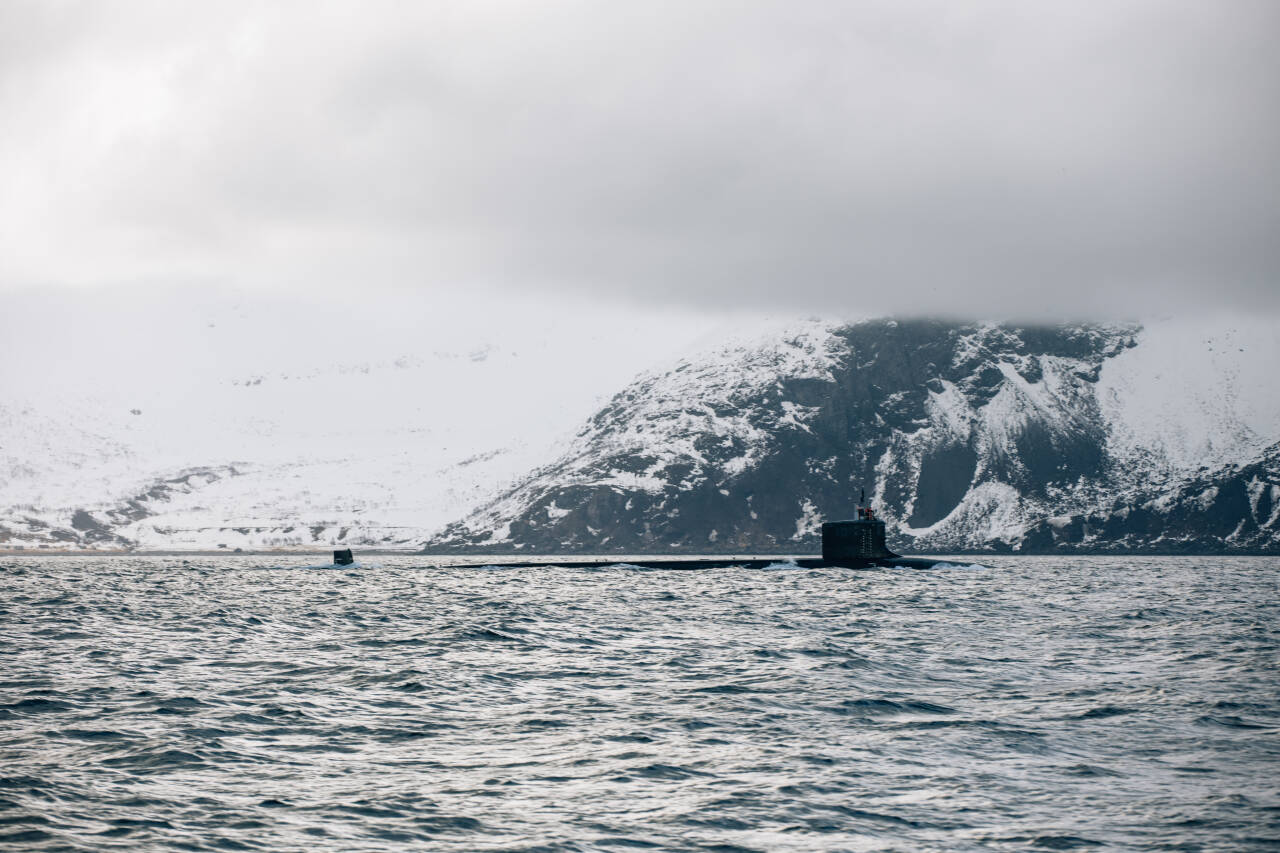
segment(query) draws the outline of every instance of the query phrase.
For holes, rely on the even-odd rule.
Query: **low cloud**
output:
[[[480,287],[707,309],[1077,316],[1280,309],[1280,60],[1270,41],[1280,28],[1280,8],[1273,3],[1123,2],[1110,4],[931,3],[719,3],[215,4],[216,8],[146,4],[8,4],[0,15],[0,107],[8,117],[0,145],[0,226],[5,236],[0,287],[166,285],[331,290],[409,287],[440,293]]]

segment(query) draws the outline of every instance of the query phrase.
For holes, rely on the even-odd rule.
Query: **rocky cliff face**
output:
[[[889,524],[891,544],[908,551],[1280,551],[1280,446],[1262,446],[1262,438],[1230,418],[1212,427],[1218,442],[1185,439],[1212,419],[1215,399],[1187,400],[1192,411],[1176,449],[1165,425],[1144,423],[1144,407],[1133,402],[1134,389],[1158,384],[1128,352],[1143,346],[1142,329],[1128,325],[1068,325],[1048,327],[883,320],[840,326],[811,323],[769,340],[731,344],[639,379],[616,396],[582,428],[567,453],[428,542],[427,550],[802,552],[816,551],[820,521],[850,516],[862,487]]]
[[[1199,473],[1165,491],[1139,487],[1117,488],[1115,497],[1097,502],[1093,508],[1040,519],[1028,525],[1018,544],[1028,553],[1091,552],[1102,551],[1176,553],[1280,553],[1280,445],[1272,445],[1253,463],[1242,465],[1233,464]]]

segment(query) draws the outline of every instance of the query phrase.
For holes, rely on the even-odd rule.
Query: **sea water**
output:
[[[0,850],[545,850],[1251,850],[1277,847],[1280,836],[1280,560],[1272,558],[986,558],[989,566],[933,570],[708,570],[431,568],[421,559],[380,556],[377,569],[306,571],[307,558],[0,558]]]

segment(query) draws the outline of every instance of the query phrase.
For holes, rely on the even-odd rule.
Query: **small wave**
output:
[[[356,645],[370,647],[409,646],[418,646],[427,645],[428,641],[421,637],[397,637],[384,639],[376,638],[367,638],[356,641]]]
[[[65,701],[36,697],[23,699],[17,702],[5,705],[0,705],[0,711],[8,711],[18,714],[57,713],[75,710],[75,706]]]
[[[571,727],[574,724],[568,721],[548,718],[534,718],[521,721],[520,725],[520,729],[527,731],[532,731],[552,729],[562,729]]]
[[[650,743],[654,742],[654,738],[646,734],[638,732],[616,735],[605,735],[603,740],[619,743]]]
[[[119,731],[107,730],[95,730],[65,729],[48,732],[51,737],[61,737],[90,742],[100,742],[126,740],[131,737]]]
[[[462,816],[421,816],[411,819],[414,824],[428,831],[441,832],[459,831],[474,832],[484,828],[484,824],[476,818]]]
[[[58,641],[92,639],[96,639],[96,635],[81,631],[69,630],[64,631],[52,630],[42,636],[46,636],[50,640]]]
[[[895,728],[906,730],[917,729],[921,730],[940,729],[967,729],[986,730],[1016,739],[1039,740],[1045,737],[1043,733],[1030,730],[995,720],[977,720],[961,719],[959,720],[910,720],[897,723]]]
[[[1121,777],[1123,774],[1106,768],[1087,764],[1077,764],[1066,768],[1062,771],[1068,775],[1087,778],[1093,777],[1097,778],[1106,777]]]
[[[1129,621],[1145,621],[1162,618],[1167,618],[1170,614],[1166,609],[1146,608],[1141,608],[1120,614],[1118,618]]]
[[[847,806],[840,805],[830,807],[844,815],[852,818],[907,827],[920,827],[920,823],[915,821],[890,814],[866,810]]]
[[[711,774],[685,767],[660,763],[654,763],[630,772],[645,778],[662,779],[685,779],[695,777],[709,777]]]
[[[52,834],[46,831],[38,829],[26,829],[6,834],[0,834],[0,844],[31,844],[48,840],[53,838]]]
[[[164,700],[152,712],[158,714],[165,714],[186,715],[196,713],[199,709],[209,707],[206,703],[192,697],[179,696]]]
[[[420,693],[431,689],[426,685],[417,681],[412,681],[393,686],[392,689],[402,692],[413,693]]]
[[[1135,713],[1134,709],[1111,705],[1106,705],[1093,708],[1073,718],[1075,719],[1102,719]]]
[[[313,722],[311,717],[304,712],[296,709],[288,709],[277,706],[269,706],[258,713],[244,712],[238,712],[230,717],[228,721],[260,726],[279,726],[285,723],[291,723],[297,725],[305,725]]]
[[[113,826],[130,829],[144,827],[148,828],[152,827],[170,829],[174,827],[169,820],[161,819],[129,818],[115,818],[108,820]]]
[[[0,776],[0,789],[25,790],[39,790],[47,784],[42,780],[29,776]]]
[[[1228,700],[1221,700],[1214,703],[1213,708],[1217,710],[1243,710],[1267,712],[1271,710],[1273,706],[1264,703],[1256,702],[1243,702]]]
[[[32,602],[33,606],[53,606],[71,603],[75,601],[75,597],[67,593],[63,593],[56,596]]]
[[[955,709],[942,705],[916,700],[899,701],[880,699],[859,699],[846,701],[833,709],[838,713],[860,713],[873,715],[888,714],[923,714],[944,715],[958,713]]]
[[[165,749],[156,751],[145,751],[104,759],[102,763],[108,766],[153,771],[204,766],[206,763],[204,758],[194,753],[178,749]]]
[[[400,810],[372,804],[366,802],[347,805],[340,805],[333,807],[336,811],[368,817],[391,818],[400,818],[405,817],[405,813]]]
[[[356,678],[356,682],[362,685],[367,685],[413,681],[429,675],[426,671],[414,668],[409,668],[383,673],[361,675]]]
[[[474,627],[460,630],[453,635],[452,640],[473,640],[495,642],[503,642],[526,643],[524,639],[507,630],[501,630],[490,627]]]
[[[1066,835],[1042,835],[1031,839],[1030,844],[1035,847],[1056,850],[1071,850],[1086,847],[1093,847],[1102,846],[1101,842],[1096,841],[1078,836]]]
[[[730,695],[762,692],[761,688],[754,687],[748,684],[734,683],[724,683],[695,688],[691,691],[697,693],[720,694],[726,694]]]
[[[1236,715],[1207,715],[1197,718],[1196,723],[1204,725],[1211,725],[1234,729],[1259,730],[1270,728],[1266,725],[1248,720]]]
[[[419,740],[438,737],[442,731],[457,730],[461,727],[450,725],[442,725],[420,724],[412,729],[389,729],[379,730],[373,733],[373,737],[377,740],[386,743],[393,743]]]

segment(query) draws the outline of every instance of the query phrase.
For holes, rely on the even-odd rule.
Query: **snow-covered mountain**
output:
[[[651,316],[626,327],[582,317],[565,324],[552,306],[515,305],[506,319],[486,317],[485,337],[445,316],[296,315],[218,302],[129,323],[130,309],[89,305],[79,323],[63,309],[40,327],[36,310],[4,331],[0,407],[0,548],[257,549],[350,546],[442,550],[801,552],[816,549],[819,522],[851,515],[859,489],[866,488],[901,550],[1276,550],[1280,545],[1280,394],[1271,371],[1280,358],[1280,332],[1263,321],[1037,327],[916,320],[814,321],[708,336],[694,353],[624,384],[643,366],[687,346],[698,326]],[[312,337],[337,324],[342,335]]]
[[[862,487],[888,523],[892,542],[903,550],[1132,551],[1280,551],[1280,396],[1271,370],[1280,360],[1280,335],[1270,325],[1228,323],[1028,326],[879,320],[846,325],[814,321],[762,339],[733,341],[636,380],[589,420],[561,456],[432,539],[427,549],[650,552],[676,549],[723,552],[814,551],[821,520],[850,516]]]
[[[411,549],[556,454],[564,436],[655,357],[670,357],[703,331],[700,321],[668,314],[597,315],[541,300],[510,299],[498,306],[478,295],[472,304],[441,304],[424,296],[299,304],[203,295],[86,296],[80,301],[9,297],[0,318],[0,549],[322,549],[334,545]]]

